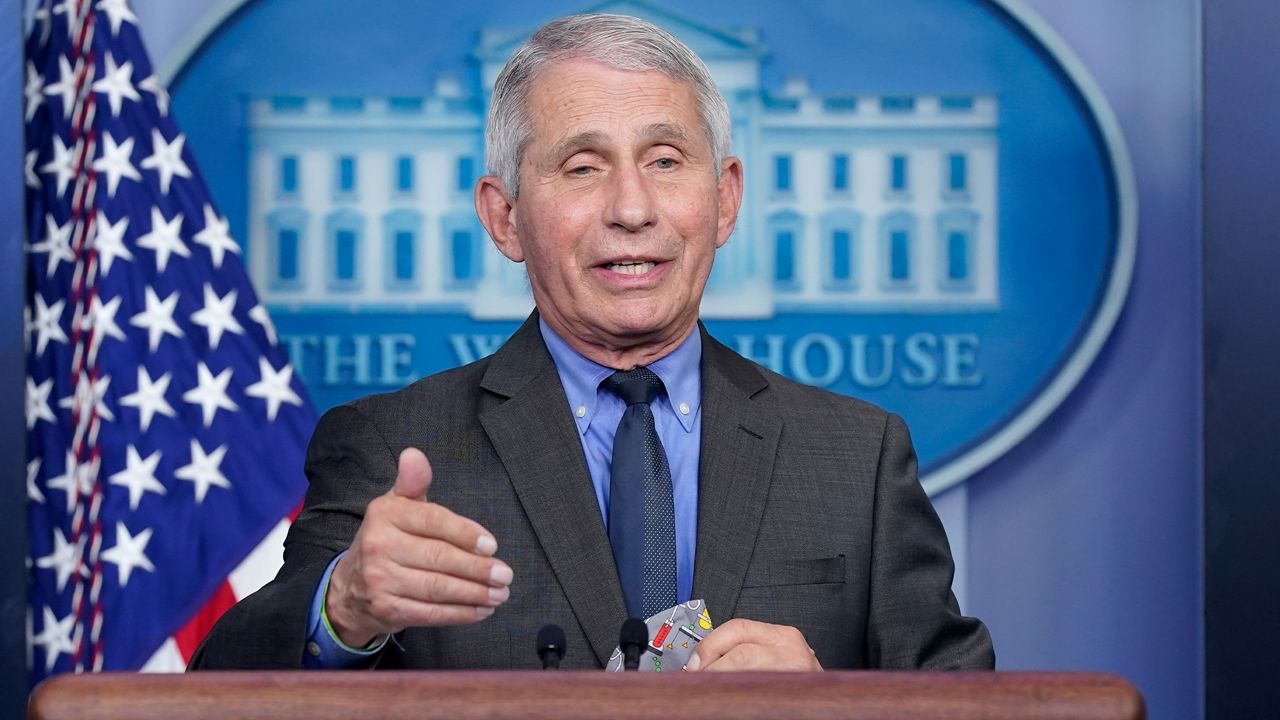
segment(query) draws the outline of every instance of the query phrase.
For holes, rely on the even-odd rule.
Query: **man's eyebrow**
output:
[[[585,131],[566,138],[556,143],[552,148],[549,157],[559,160],[570,156],[578,152],[603,144],[606,140],[605,134],[598,131]],[[639,135],[640,139],[645,142],[677,141],[684,142],[688,140],[688,133],[683,126],[671,123],[653,123],[643,128]]]
[[[596,131],[586,131],[571,136],[558,142],[553,146],[549,157],[559,159],[566,158],[584,149],[601,144],[604,139],[603,133]]]
[[[684,127],[680,125],[669,123],[656,123],[646,126],[641,132],[640,137],[648,142],[673,140],[683,142],[688,140],[688,134]]]

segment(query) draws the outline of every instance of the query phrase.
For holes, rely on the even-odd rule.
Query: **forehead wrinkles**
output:
[[[544,151],[569,138],[595,136],[589,139],[604,140],[610,131],[626,125],[628,132],[643,133],[657,125],[679,130],[666,135],[689,137],[700,124],[696,109],[696,96],[686,83],[672,80],[657,72],[636,73],[620,71],[602,76],[584,77],[583,73],[551,69],[535,82],[530,98],[535,138],[543,143]]]

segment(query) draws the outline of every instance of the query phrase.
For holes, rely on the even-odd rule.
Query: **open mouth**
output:
[[[605,268],[614,273],[637,276],[646,274],[656,267],[658,263],[651,261],[638,261],[634,262],[609,263],[604,265]]]

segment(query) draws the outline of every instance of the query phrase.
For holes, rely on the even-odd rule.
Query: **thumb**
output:
[[[391,494],[401,497],[418,500],[425,500],[432,478],[432,470],[429,462],[424,453],[416,448],[409,447],[403,450],[399,456],[398,471]]]

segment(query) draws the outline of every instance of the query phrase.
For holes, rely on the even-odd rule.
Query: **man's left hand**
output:
[[[800,631],[794,627],[766,623],[743,619],[733,619],[711,631],[698,645],[686,666],[688,671],[821,671],[822,667]]]

